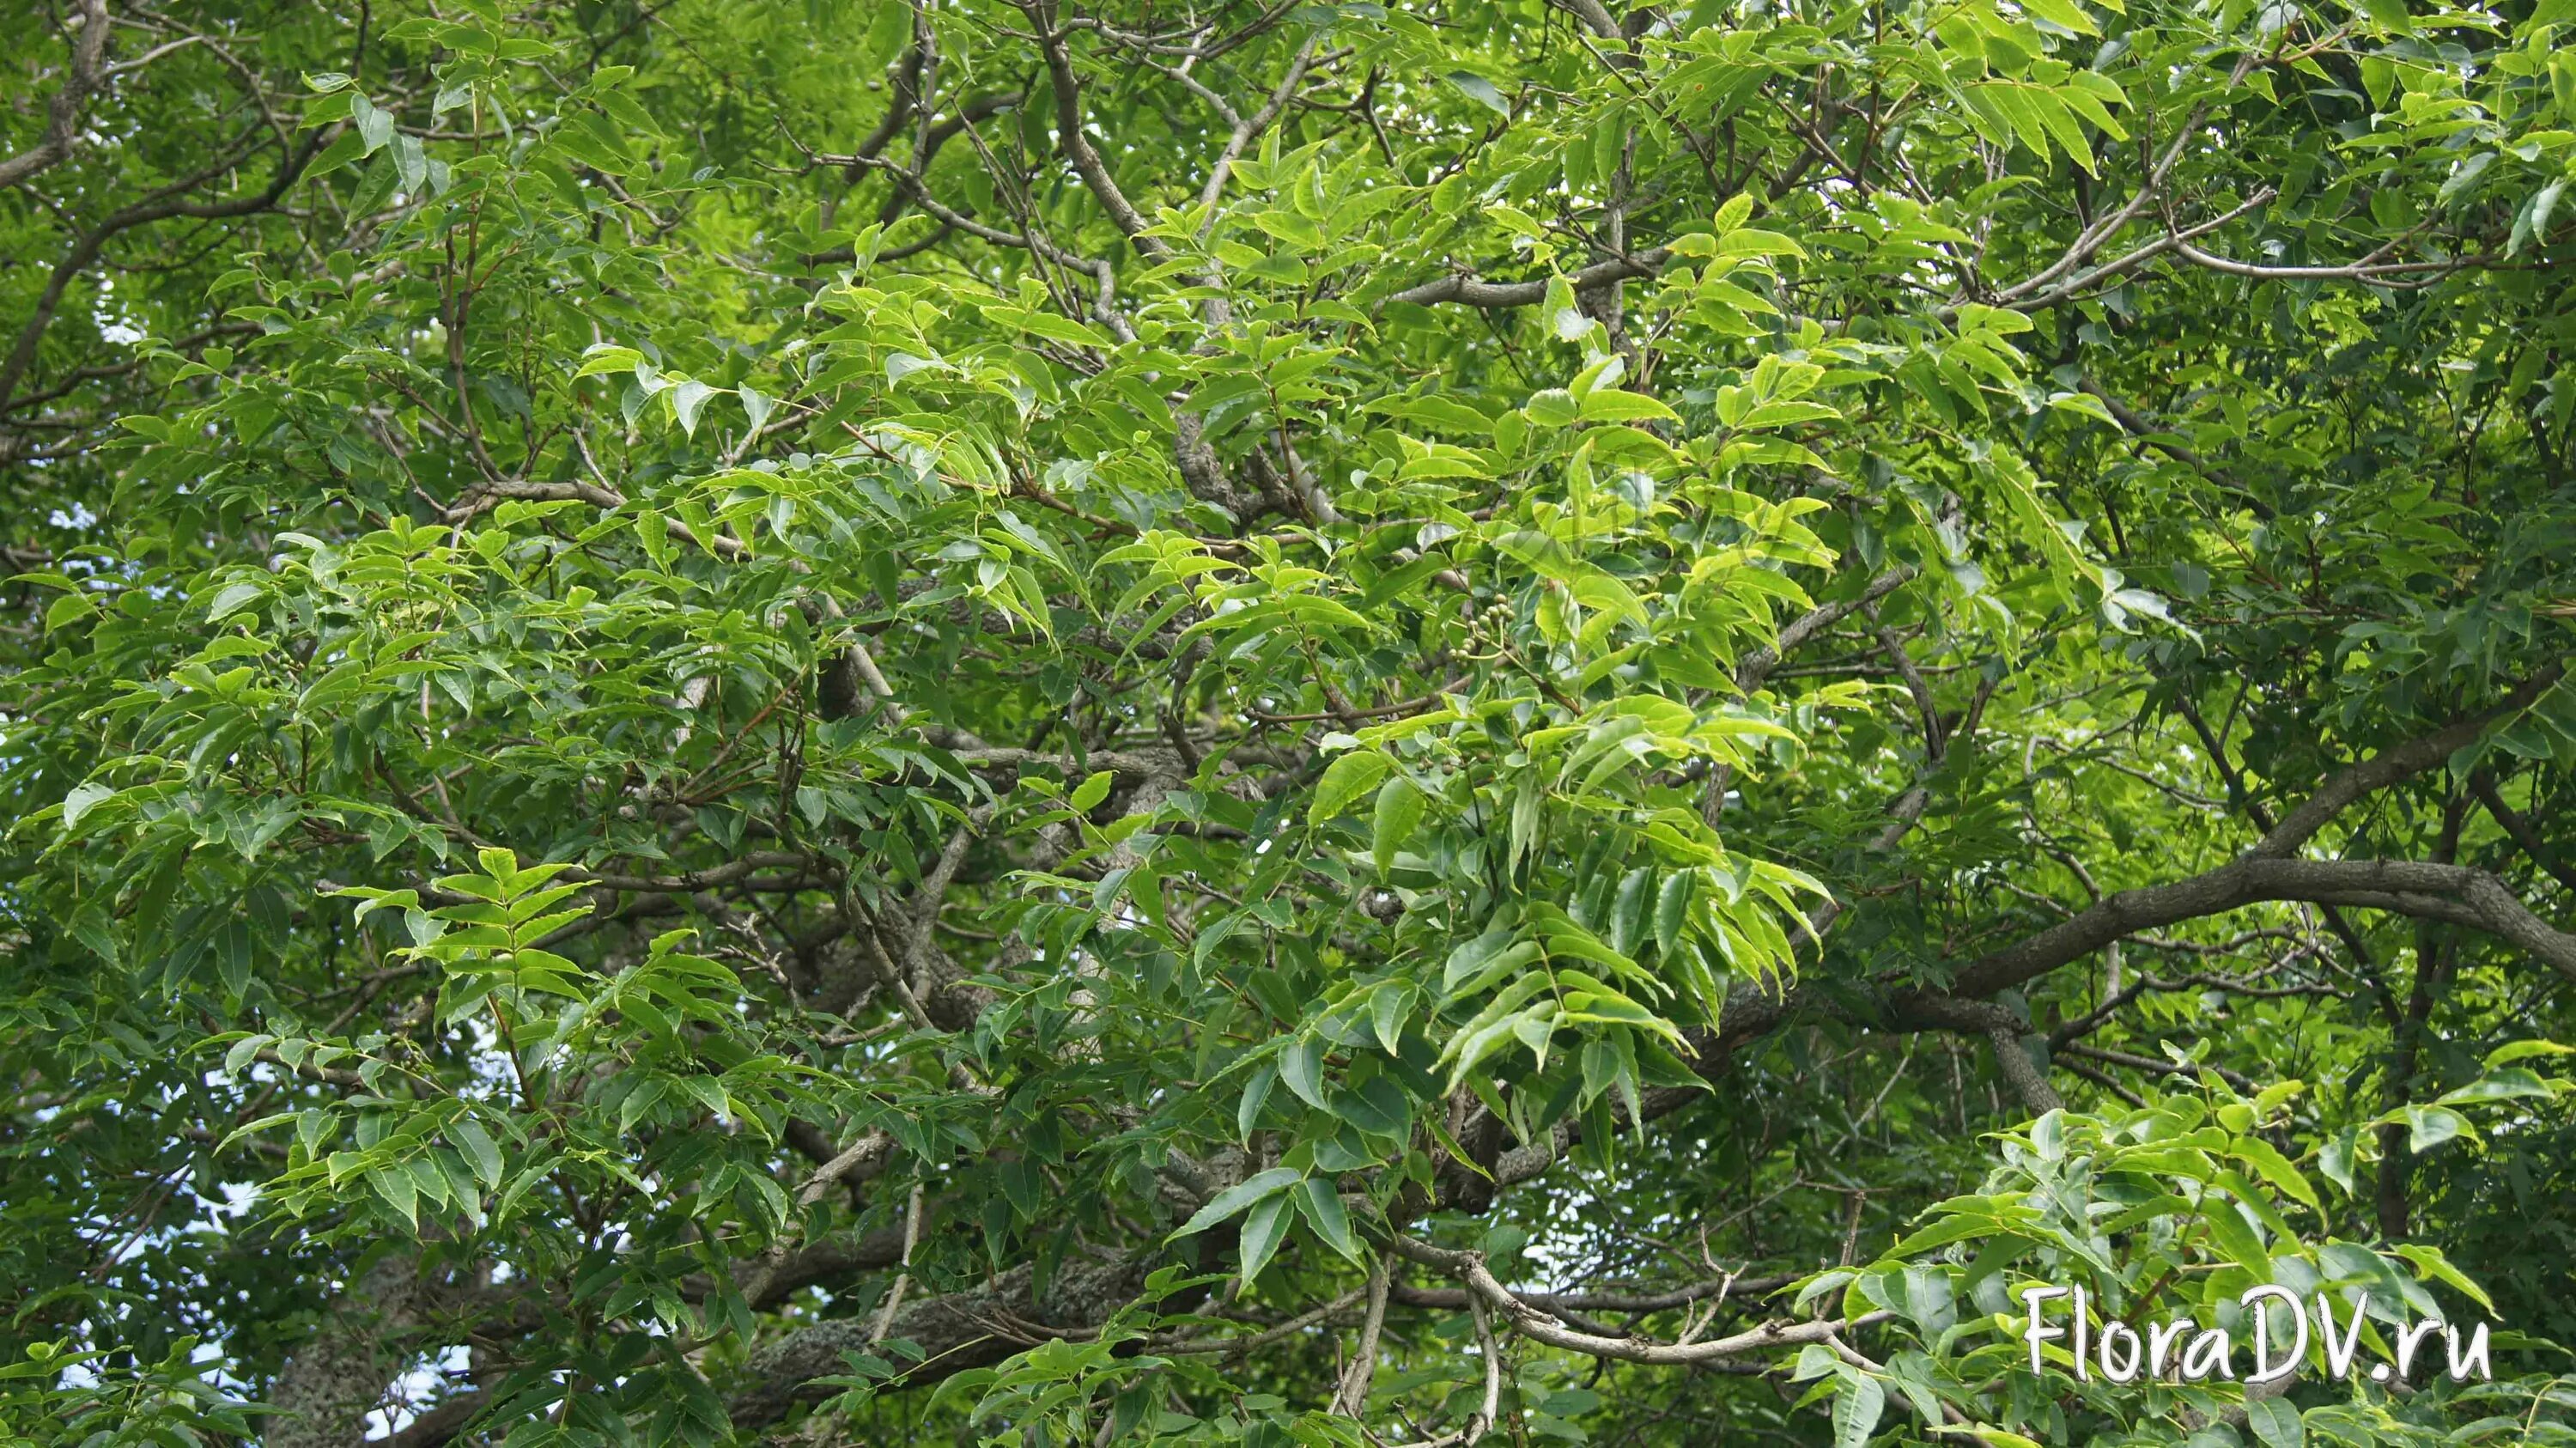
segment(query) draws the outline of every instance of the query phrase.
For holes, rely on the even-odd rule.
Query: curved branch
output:
[[[1994,1002],[1941,998],[1919,1002],[1912,1011],[1917,1020],[1944,1028],[1985,1037],[1994,1050],[1998,1072],[2035,1115],[2062,1108],[2065,1104],[2026,1049],[2022,1024],[2007,1008]]]
[[[1499,283],[1485,281],[1464,272],[1394,293],[1385,301],[1429,305],[1448,302],[1479,308],[1510,308],[1537,304],[1545,298],[1549,280]],[[1568,275],[1565,279],[1578,292],[1630,279],[1657,275],[1672,255],[1668,248],[1657,247],[1595,263]]]
[[[0,161],[0,192],[13,187],[70,157],[79,130],[83,109],[102,78],[110,26],[104,0],[79,0],[70,66],[61,87],[47,101],[48,121],[44,138],[26,151]]]
[[[2563,677],[2564,662],[2552,662],[2505,696],[2495,706],[2388,749],[2340,773],[2272,827],[2250,853],[2257,858],[2288,857],[2344,809],[2368,795],[2447,760],[2455,752],[2476,742],[2491,724],[2532,704]]]
[[[2062,1104],[2023,1047],[2021,1026],[2003,1007],[1977,998],[2011,988],[2137,932],[2272,900],[2356,904],[2480,926],[2537,956],[2576,982],[2576,938],[2538,919],[2494,876],[2469,867],[2409,861],[2327,861],[2249,857],[2173,885],[2113,893],[2085,912],[1962,969],[1949,992],[1901,992],[1886,998],[1884,1025],[1975,1033],[1993,1042],[2003,1074],[2036,1112]],[[931,1359],[907,1376],[919,1382],[989,1362],[1044,1336],[1086,1336],[1140,1285],[1154,1255],[1138,1251],[1061,1282],[1042,1304],[1022,1268],[979,1291],[926,1300],[902,1310],[895,1330],[931,1348]],[[1585,1295],[1522,1296],[1493,1277],[1479,1254],[1442,1249],[1397,1235],[1390,1242],[1397,1253],[1461,1281],[1468,1300],[1499,1310],[1521,1334],[1558,1349],[1649,1365],[1680,1365],[1741,1357],[1828,1338],[1878,1318],[1762,1326],[1710,1342],[1672,1343],[1578,1331],[1548,1309],[1598,1301]],[[735,1400],[734,1421],[747,1427],[771,1421],[806,1393],[805,1384],[837,1368],[841,1350],[860,1346],[865,1323],[826,1322],[793,1334],[751,1364],[761,1383]],[[1796,1009],[1820,1003],[1811,989],[1776,997],[1740,993],[1730,999],[1723,1038],[1705,1045],[1734,1045],[1784,1023]],[[2130,1065],[2143,1060],[2069,1047],[2070,1052]],[[1724,1053],[1702,1050],[1705,1071],[1717,1068]],[[1661,1109],[1689,1098],[1678,1092]]]
[[[261,191],[212,202],[188,202],[182,186],[114,212],[95,229],[83,234],[58,264],[4,361],[0,359],[0,411],[6,411],[34,357],[38,344],[55,317],[70,283],[95,262],[110,239],[128,229],[176,216],[204,219],[228,219],[266,211],[281,199],[321,148],[340,133],[341,124],[315,131],[303,144],[282,158],[277,171]]]
[[[887,1325],[887,1335],[906,1339],[922,1348],[925,1356],[901,1380],[909,1384],[929,1383],[973,1367],[984,1366],[1051,1337],[1086,1338],[1139,1291],[1160,1253],[1135,1251],[1104,1263],[1061,1268],[1041,1293],[1032,1265],[1009,1268],[983,1288],[923,1299],[902,1307]],[[754,1384],[734,1397],[728,1411],[736,1427],[756,1427],[775,1421],[797,1403],[824,1396],[815,1380],[844,1370],[843,1353],[867,1348],[874,1323],[862,1318],[827,1320],[794,1332],[753,1356],[747,1367]]]
[[[1759,690],[1782,659],[1809,639],[1909,582],[1918,572],[1912,564],[1898,564],[1872,577],[1856,597],[1825,602],[1780,628],[1775,645],[1757,648],[1746,654],[1737,666],[1734,675],[1737,688],[1748,694]]]
[[[1501,1312],[1518,1332],[1547,1345],[1592,1356],[1649,1365],[1681,1365],[1750,1355],[1790,1346],[1827,1341],[1848,1330],[1888,1318],[1892,1314],[1876,1313],[1847,1321],[1771,1322],[1728,1337],[1688,1343],[1664,1343],[1642,1338],[1614,1338],[1572,1330],[1549,1313],[1511,1291],[1493,1276],[1480,1252],[1445,1250],[1398,1234],[1389,1239],[1395,1253],[1462,1281],[1475,1299]]]
[[[2471,867],[2407,861],[2278,859],[2257,855],[2169,885],[2117,892],[2065,921],[1967,965],[1955,976],[1950,996],[1982,997],[2019,985],[2140,931],[2271,901],[2359,905],[2478,926],[2530,952],[2568,978],[2576,981],[2576,936],[2555,929],[2531,913],[2494,875]]]
[[[2465,866],[2414,861],[2281,859],[2249,856],[2180,882],[2113,893],[2081,913],[1960,968],[1947,990],[1899,990],[1881,997],[1878,1014],[1846,1006],[1812,986],[1776,994],[1749,984],[1729,993],[1719,1030],[1695,1035],[1702,1075],[1714,1076],[1735,1049],[1780,1027],[1805,1010],[1821,1010],[1872,1025],[1901,1029],[1961,1031],[1993,1038],[1995,1022],[1977,1009],[1985,998],[2028,982],[2137,933],[2263,903],[2292,902],[2376,909],[2483,930],[2534,956],[2576,983],[2576,935],[2560,931],[2535,915],[2492,873]],[[2025,1081],[2014,1084],[2033,1100]]]
[[[1789,1275],[1710,1279],[1663,1292],[1523,1292],[1516,1295],[1525,1303],[1550,1313],[1649,1313],[1675,1310],[1713,1298],[1726,1299],[1740,1293],[1756,1299],[1802,1279]],[[1453,1310],[1463,1309],[1467,1301],[1467,1289],[1400,1287],[1395,1290],[1396,1300],[1407,1306]]]
[[[1159,239],[1145,234],[1148,223],[1123,193],[1086,133],[1080,86],[1065,39],[1067,32],[1056,28],[1046,7],[1026,3],[1022,8],[1036,28],[1052,81],[1056,103],[1059,148],[1117,227],[1144,256],[1159,262],[1170,258],[1170,248]]]

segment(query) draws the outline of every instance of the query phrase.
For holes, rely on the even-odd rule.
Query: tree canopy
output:
[[[2576,1037],[2576,296],[2576,5],[2564,0],[652,0],[11,0],[0,125],[0,791],[0,1444],[1920,1444],[2503,1444],[2576,1442],[2576,1087],[2556,1074]],[[2034,1286],[2082,1287],[2097,1326],[2188,1318],[2233,1330],[2233,1376],[2121,1384],[2022,1327]],[[2318,1343],[2286,1378],[2245,1382],[2261,1285],[2352,1307],[2371,1362],[2426,1321],[2452,1326],[2391,1380],[2346,1379]],[[2493,1324],[2493,1376],[2439,1370],[2475,1321]]]

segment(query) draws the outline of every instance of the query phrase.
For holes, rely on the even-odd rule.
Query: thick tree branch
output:
[[[2477,925],[2522,948],[2576,981],[2576,936],[2560,932],[2535,916],[2492,874],[2464,866],[2384,860],[2303,860],[2250,856],[2195,877],[2168,885],[2115,892],[2093,907],[2023,941],[1970,963],[1953,978],[1951,995],[1984,996],[2015,987],[2134,933],[2268,901],[2352,903]]]
[[[1036,29],[1050,75],[1056,105],[1059,148],[1116,227],[1145,256],[1156,261],[1170,259],[1169,247],[1157,237],[1145,235],[1149,223],[1122,192],[1087,133],[1080,79],[1074,67],[1066,40],[1067,32],[1054,24],[1051,7],[1028,3],[1021,8]]]
[[[924,1357],[903,1381],[929,1383],[969,1368],[987,1365],[1050,1337],[1084,1337],[1139,1291],[1160,1253],[1133,1251],[1103,1263],[1069,1264],[1059,1269],[1045,1292],[1037,1291],[1034,1266],[1023,1264],[1004,1271],[983,1288],[919,1300],[903,1307],[887,1326],[886,1336],[907,1339],[924,1349]],[[822,1395],[808,1384],[844,1369],[843,1353],[867,1348],[874,1324],[865,1318],[830,1319],[797,1331],[753,1356],[747,1370],[755,1385],[734,1397],[729,1412],[737,1427],[757,1427],[782,1417],[796,1402]]]
[[[2272,827],[2250,853],[2256,857],[2280,858],[2290,855],[2351,804],[2412,775],[2444,762],[2455,752],[2477,741],[2490,725],[2525,708],[2553,687],[2563,675],[2564,664],[2552,662],[2505,696],[2498,704],[2384,751],[2340,773]]]
[[[1545,299],[1549,280],[1503,283],[1484,281],[1466,272],[1398,291],[1384,300],[1428,306],[1448,302],[1479,308],[1510,308],[1534,305]],[[1657,247],[1591,264],[1564,278],[1578,292],[1608,285],[1619,281],[1658,274],[1671,255],[1667,248]]]
[[[8,190],[69,157],[80,132],[85,105],[102,78],[110,27],[105,0],[78,0],[78,11],[71,24],[71,55],[62,83],[47,101],[47,125],[43,138],[32,148],[0,161],[0,191]]]

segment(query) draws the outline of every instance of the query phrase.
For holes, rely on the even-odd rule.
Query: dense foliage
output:
[[[0,133],[0,790],[0,1443],[1749,1443],[2466,1444],[2576,1441],[2576,1088],[2554,1074],[2576,1029],[2576,481],[2576,5],[2564,0],[1401,0],[527,0],[9,0]],[[2358,1309],[2372,1362],[2413,1322],[2493,1322],[2494,1379],[2343,1380],[2319,1343],[2290,1378],[2120,1385],[2023,1339],[2022,1290],[2081,1285],[2102,1320],[2225,1322],[2265,1282]]]

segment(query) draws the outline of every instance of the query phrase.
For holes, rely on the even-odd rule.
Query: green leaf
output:
[[[59,596],[47,606],[44,616],[45,629],[50,633],[98,613],[98,607],[85,592],[71,592]]]
[[[1904,1274],[1905,1294],[1904,1309],[1907,1317],[1915,1323],[1927,1340],[1936,1339],[1957,1322],[1955,1302],[1948,1270],[1944,1267],[1919,1265],[1906,1267]]]
[[[1343,814],[1360,796],[1375,787],[1392,769],[1391,761],[1373,750],[1357,749],[1343,753],[1329,765],[1316,785],[1308,816],[1310,823],[1320,825]]]
[[[1221,1192],[1198,1210],[1184,1225],[1172,1234],[1173,1239],[1196,1234],[1243,1211],[1255,1203],[1282,1191],[1302,1178],[1302,1174],[1290,1168],[1274,1167],[1259,1173]]]
[[[417,1232],[418,1226],[417,1185],[408,1169],[400,1165],[371,1168],[365,1175],[369,1186]]]
[[[1877,1378],[1855,1370],[1843,1377],[1832,1408],[1833,1442],[1836,1448],[1864,1448],[1877,1426],[1885,1408],[1885,1392]]]
[[[1378,791],[1374,810],[1372,850],[1373,861],[1380,875],[1387,874],[1397,853],[1408,842],[1423,816],[1425,804],[1421,791],[1401,774],[1391,774]]]
[[[1262,1064],[1250,1074],[1240,1097],[1237,1111],[1238,1141],[1248,1143],[1257,1125],[1272,1088],[1278,1078],[1277,1067],[1272,1064]]]
[[[2440,1248],[2427,1244],[2397,1244],[2392,1250],[2416,1268],[2420,1279],[2442,1282],[2460,1291],[2489,1313],[2496,1312],[2495,1304],[2484,1289],[2454,1266]]]
[[[208,606],[207,617],[208,622],[216,622],[248,606],[266,595],[268,591],[262,584],[244,581],[226,585],[214,595]]]
[[[1296,1039],[1279,1054],[1279,1076],[1299,1098],[1318,1110],[1330,1109],[1322,1079],[1323,1042],[1310,1036]]]
[[[1077,813],[1088,813],[1107,797],[1115,779],[1114,772],[1105,770],[1092,773],[1067,796],[1067,806]]]
[[[681,382],[673,392],[674,414],[686,434],[693,436],[700,413],[706,400],[720,391],[693,379]]]
[[[2248,1423],[2259,1440],[2270,1448],[2304,1448],[2304,1429],[2298,1410],[2282,1398],[2268,1398],[2247,1403]]]
[[[2322,1203],[2314,1189],[2292,1163],[2270,1144],[2258,1137],[2238,1137],[2230,1146],[2231,1154],[2253,1165],[2260,1176],[2276,1188],[2314,1210],[2322,1212]]]
[[[2561,1056],[2576,1055],[2576,1047],[2553,1041],[2535,1039],[2513,1042],[2499,1048],[2489,1054],[2483,1064],[2487,1070],[2494,1071],[2518,1061],[2529,1059],[2536,1056]]]
[[[1324,1176],[1306,1178],[1294,1195],[1299,1210],[1323,1241],[1339,1254],[1355,1263],[1363,1261],[1363,1254],[1334,1181]]]
[[[75,829],[83,817],[98,804],[114,796],[117,792],[112,786],[90,781],[78,786],[69,792],[62,804],[62,824],[66,832]]]
[[[232,1044],[224,1059],[224,1069],[227,1074],[238,1075],[258,1054],[260,1050],[272,1044],[275,1038],[265,1032],[248,1035]]]
[[[1291,1219],[1289,1212],[1290,1195],[1282,1193],[1268,1196],[1253,1207],[1247,1217],[1239,1239],[1242,1282],[1248,1287],[1269,1263],[1285,1236]]]
[[[354,127],[342,133],[321,151],[305,169],[299,179],[310,180],[328,175],[356,161],[366,154],[366,138],[361,130]]]
[[[2457,1112],[2438,1106],[2409,1106],[2391,1115],[2409,1128],[2409,1149],[2420,1154],[2464,1134],[2471,1134],[2467,1120]]]
[[[2356,1190],[2353,1168],[2358,1133],[2352,1128],[2346,1128],[2342,1133],[2326,1141],[2319,1149],[2319,1172],[2349,1196]]]
[[[1640,867],[1625,875],[1612,898],[1610,921],[1610,949],[1618,957],[1634,957],[1644,942],[1648,903],[1654,891],[1654,871],[1649,867]]]
[[[2021,9],[2030,16],[2078,34],[2099,35],[2099,28],[2087,12],[2072,0],[2020,0]]]
[[[2255,1230],[2233,1204],[2215,1200],[2203,1218],[2212,1243],[2225,1255],[2257,1275],[2258,1280],[2270,1272],[2270,1258]]]
[[[1928,1430],[1934,1433],[1972,1436],[1993,1448],[2044,1448],[2038,1441],[2014,1432],[1986,1425],[1937,1425]]]
[[[504,1173],[503,1159],[493,1139],[483,1126],[470,1117],[460,1117],[447,1128],[448,1135],[464,1152],[479,1178],[488,1186],[497,1189],[501,1184]]]
[[[2445,1106],[2530,1098],[2552,1099],[2557,1093],[2536,1074],[2524,1068],[2507,1068],[2493,1071],[2479,1080],[2437,1097],[2437,1104]]]
[[[572,374],[577,378],[624,372],[634,372],[645,359],[642,353],[633,348],[606,343],[597,343],[584,350],[582,365]]]
[[[1680,939],[1694,894],[1698,871],[1685,869],[1672,872],[1663,879],[1657,895],[1654,920],[1655,939],[1660,950],[1667,955],[1673,953]]]
[[[1491,80],[1469,71],[1450,71],[1445,77],[1448,83],[1498,115],[1509,117],[1510,105],[1500,90]]]
[[[349,113],[363,144],[362,154],[370,156],[393,140],[395,133],[395,121],[392,114],[373,105],[363,93],[351,89],[349,93]]]
[[[1548,388],[1533,394],[1525,405],[1525,412],[1531,422],[1540,427],[1557,428],[1573,424],[1581,414],[1579,405],[1571,392],[1560,388]]]
[[[1580,404],[1579,417],[1586,422],[1662,421],[1678,424],[1680,417],[1664,404],[1644,394],[1612,388],[1604,388],[1587,395]]]
[[[1391,1056],[1399,1053],[1407,1011],[1416,998],[1414,987],[1389,981],[1380,985],[1371,996],[1371,1026],[1383,1049]]]

